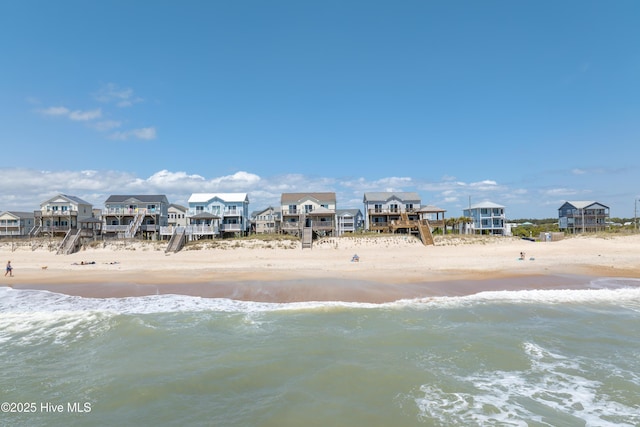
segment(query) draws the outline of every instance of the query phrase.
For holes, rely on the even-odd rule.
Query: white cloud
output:
[[[133,90],[130,88],[120,88],[116,83],[108,83],[101,88],[94,96],[96,100],[105,103],[114,103],[119,107],[128,107],[134,105],[132,104],[143,102],[142,98],[135,96]]]
[[[102,113],[101,109],[94,109],[96,110],[85,111],[77,110],[70,112],[68,116],[71,120],[78,121],[88,121],[96,119],[101,117]]]
[[[239,171],[232,175],[224,176],[212,179],[208,183],[209,188],[215,189],[215,191],[245,191],[252,186],[256,186],[260,182],[261,178],[257,175],[243,171]]]
[[[122,121],[109,118],[101,121],[96,121],[104,116],[101,108],[85,110],[77,109],[73,110],[67,107],[61,105],[35,110],[42,115],[56,117],[63,117],[76,122],[85,122],[87,126],[99,132],[103,132],[112,131],[122,126]],[[142,101],[140,97],[135,96],[132,89],[128,88],[121,88],[117,85],[113,83],[108,83],[101,88],[94,96],[95,99],[103,103],[114,104],[120,107],[126,107]],[[155,127],[150,126],[110,133],[107,137],[116,140],[127,140],[131,139],[146,140],[153,140],[157,138],[157,131]],[[107,111],[106,117],[110,116]]]
[[[90,110],[84,111],[80,110],[76,110],[72,111],[67,108],[63,106],[55,106],[44,109],[38,110],[41,114],[49,116],[62,116],[74,121],[89,121],[101,117],[102,113],[101,109]]]
[[[546,218],[555,216],[562,200],[574,198],[600,200],[606,200],[612,208],[616,201],[607,189],[604,193],[597,193],[588,188],[581,187],[571,188],[510,188],[490,179],[476,181],[470,184],[453,181],[429,183],[406,178],[389,177],[372,180],[361,178],[350,180],[339,180],[329,177],[318,177],[296,174],[263,177],[248,171],[238,171],[232,174],[209,177],[184,171],[160,170],[146,177],[140,177],[133,173],[109,170],[60,170],[46,171],[12,168],[0,168],[0,211],[8,210],[31,211],[39,208],[40,203],[59,193],[74,195],[82,198],[101,208],[110,194],[165,194],[170,202],[185,205],[190,195],[196,192],[248,192],[252,211],[271,205],[278,206],[282,192],[330,191],[336,193],[339,208],[362,208],[362,195],[368,191],[384,191],[383,183],[392,185],[405,184],[399,191],[418,191],[424,204],[432,204],[447,210],[447,216],[460,216],[469,203],[469,197],[474,202],[489,200],[506,206],[508,216],[512,218]],[[438,189],[427,192],[426,187]],[[625,200],[626,195],[617,196]]]
[[[127,140],[132,138],[136,139],[147,140],[152,140],[156,139],[157,135],[155,127],[146,127],[148,128],[143,128],[128,130],[129,131],[116,132],[110,135],[110,139],[121,140]]]
[[[97,122],[92,125],[93,128],[101,132],[103,132],[111,130],[117,128],[121,126],[121,122],[120,121],[112,120],[106,120],[98,122]]]
[[[139,139],[150,140],[152,140],[156,138],[156,129],[153,127],[148,127],[146,128],[135,129],[131,131],[130,131],[133,136]]]
[[[484,181],[475,182],[470,184],[470,187],[480,189],[485,189],[496,188],[497,184],[497,182],[492,180],[482,180]]]
[[[574,195],[578,193],[577,191],[573,189],[563,188],[554,188],[552,189],[542,190],[541,193],[547,196],[551,196],[555,197],[560,196],[567,196]]]
[[[50,107],[45,109],[39,110],[39,112],[45,115],[52,116],[67,116],[70,112],[70,110],[65,107],[61,106],[57,106],[59,107]]]

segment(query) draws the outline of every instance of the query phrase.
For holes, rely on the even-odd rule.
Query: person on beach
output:
[[[12,271],[11,261],[8,261],[6,266],[6,270],[5,275],[6,277],[8,273],[9,274],[11,278],[13,276]]]

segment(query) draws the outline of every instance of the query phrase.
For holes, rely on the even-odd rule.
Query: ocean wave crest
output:
[[[406,299],[385,303],[369,303],[334,301],[319,301],[280,303],[245,301],[222,298],[206,298],[194,296],[167,294],[120,298],[89,298],[74,296],[39,290],[0,288],[0,315],[18,312],[99,312],[115,314],[143,314],[181,312],[196,312],[207,311],[244,313],[280,311],[331,311],[349,309],[405,309],[455,308],[493,304],[614,304],[633,310],[640,311],[640,279],[596,279],[588,284],[584,289],[539,289],[508,291],[489,291],[463,296],[443,296]]]

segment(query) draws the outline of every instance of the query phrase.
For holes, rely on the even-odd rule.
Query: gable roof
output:
[[[336,192],[310,192],[308,193],[281,193],[281,205],[297,203],[307,198],[314,199],[319,202],[326,202],[336,204]]]
[[[14,211],[5,211],[0,213],[0,217],[2,217],[6,215],[9,216],[16,218],[25,219],[34,218],[34,212]]]
[[[158,202],[160,201],[168,203],[167,197],[164,195],[111,195],[104,203],[119,203],[124,202],[128,200],[133,199],[143,203]]]
[[[255,217],[264,213],[270,210],[272,210],[274,216],[278,216],[281,212],[281,208],[277,207],[269,206],[269,207],[259,210],[254,211],[251,213],[251,217]]]
[[[92,206],[92,204],[78,197],[70,195],[63,194],[59,194],[42,203],[41,206],[44,206],[49,203],[54,203],[58,201],[58,199],[62,199],[67,202],[73,203],[79,205],[87,205]]]
[[[224,202],[249,202],[247,193],[194,193],[189,197],[188,203],[207,203],[216,198],[220,199]]]
[[[336,209],[336,215],[339,216],[350,216],[355,217],[362,214],[360,209]]]
[[[172,204],[169,205],[169,209],[173,208],[174,209],[184,212],[185,212],[189,209],[188,208],[181,205],[172,203]]]
[[[381,202],[386,202],[394,198],[404,202],[412,201],[421,202],[421,198],[417,192],[365,192],[363,203],[380,201]]]
[[[596,204],[602,206],[606,208],[608,208],[608,206],[602,204],[596,201],[566,201],[562,206],[569,204],[575,208],[578,209],[584,209]]]

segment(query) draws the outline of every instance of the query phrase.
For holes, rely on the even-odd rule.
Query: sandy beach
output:
[[[573,288],[584,286],[585,277],[619,277],[640,278],[639,256],[640,235],[608,236],[573,236],[557,242],[534,242],[508,237],[450,236],[436,238],[436,246],[424,246],[414,237],[397,236],[329,238],[315,242],[313,249],[301,249],[296,241],[265,242],[256,240],[204,242],[176,253],[165,254],[165,242],[133,242],[102,245],[70,255],[57,255],[45,246],[33,249],[31,245],[3,242],[0,247],[3,263],[11,259],[14,277],[3,276],[0,285],[23,289],[42,289],[66,294],[98,298],[136,296],[165,293],[271,302],[314,301],[333,300],[367,302],[386,302],[400,299],[450,295],[463,295],[489,290],[544,289],[551,287]],[[359,262],[350,261],[355,253],[359,256]],[[520,252],[525,252],[525,259],[520,259]]]

